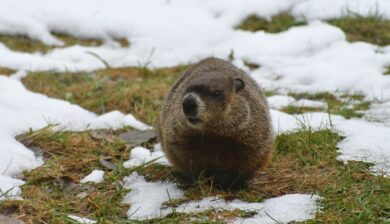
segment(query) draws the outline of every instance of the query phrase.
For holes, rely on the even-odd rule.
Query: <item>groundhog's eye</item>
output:
[[[211,95],[211,97],[215,98],[219,98],[221,95],[221,91],[219,90],[214,90],[216,91],[212,91],[210,95]]]

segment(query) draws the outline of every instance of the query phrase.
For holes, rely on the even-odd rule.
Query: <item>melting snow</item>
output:
[[[205,198],[200,201],[194,201],[180,205],[174,210],[177,212],[182,212],[186,213],[195,212],[199,212],[211,209],[224,210],[233,210],[237,209],[256,212],[255,216],[248,218],[238,218],[234,220],[234,223],[256,224],[257,223],[288,223],[294,221],[303,221],[313,219],[316,213],[319,209],[318,202],[321,198],[317,195],[297,194],[288,194],[283,196],[268,199],[260,203],[252,203],[244,202],[240,200],[226,201],[217,197],[209,197]]]
[[[80,217],[75,215],[68,215],[68,217],[82,224],[94,224],[98,222],[87,218]]]
[[[145,131],[149,126],[138,121],[130,114],[126,115],[116,111],[99,116],[75,105],[26,90],[19,80],[26,75],[26,71],[54,70],[67,71],[104,69],[104,64],[89,52],[97,54],[113,67],[142,65],[149,64],[154,67],[167,66],[193,62],[207,56],[227,57],[233,51],[235,64],[243,65],[244,60],[261,65],[260,69],[251,72],[252,77],[268,90],[276,90],[284,95],[290,91],[313,93],[323,91],[352,94],[359,93],[366,95],[366,100],[380,102],[373,105],[363,119],[346,120],[339,116],[330,116],[324,113],[310,113],[294,116],[275,110],[271,111],[275,133],[289,132],[308,125],[316,129],[326,128],[332,124],[334,129],[347,138],[339,143],[340,161],[359,160],[373,163],[372,171],[376,174],[390,175],[390,143],[386,140],[390,134],[390,76],[383,75],[386,66],[390,65],[390,46],[380,47],[362,42],[348,43],[344,33],[338,28],[317,20],[341,17],[350,12],[365,16],[377,13],[385,18],[390,18],[390,2],[385,0],[368,1],[364,0],[306,0],[257,0],[206,0],[167,0],[87,0],[83,1],[37,0],[33,1],[15,0],[0,0],[0,33],[23,35],[50,45],[59,46],[64,44],[52,32],[67,34],[80,38],[98,38],[106,41],[102,46],[92,47],[74,46],[54,49],[46,53],[28,53],[12,51],[0,42],[0,66],[11,68],[19,71],[10,77],[0,76],[0,157],[0,191],[16,196],[23,181],[16,179],[23,170],[34,168],[42,164],[42,160],[16,140],[15,136],[30,129],[38,129],[50,124],[58,124],[62,128],[78,131],[87,129],[118,128],[127,125]],[[126,186],[132,189],[125,201],[132,204],[129,216],[144,219],[162,214],[161,203],[169,199],[180,198],[183,193],[172,183],[149,183],[135,173],[127,179]],[[254,222],[267,221],[270,217],[264,211],[280,222],[303,220],[313,217],[315,196],[309,199],[307,195],[291,195],[284,198],[275,198],[255,205],[259,212],[254,218],[259,218]],[[243,19],[252,14],[267,18],[282,12],[290,12],[298,19],[305,18],[309,20],[308,25],[293,28],[273,35],[262,31],[252,33],[234,29]],[[277,109],[289,105],[325,108],[326,103],[317,101],[298,101],[290,97],[275,96],[269,98],[271,107]],[[136,166],[164,155],[157,150],[152,152],[140,147],[134,149],[126,166]],[[283,208],[290,206],[293,212],[273,213],[272,202]],[[132,46],[122,47],[113,40],[126,37]],[[216,199],[215,203],[230,207],[244,202],[226,202]],[[167,165],[166,157],[157,161]],[[295,196],[298,204],[289,204]]]
[[[70,103],[65,101],[50,98],[44,95],[30,92],[17,80],[4,76],[0,76],[0,140],[1,144],[0,149],[1,160],[0,165],[0,173],[10,177],[17,177],[23,170],[35,168],[43,163],[42,159],[35,156],[33,152],[28,149],[13,137],[19,134],[27,131],[31,128],[36,129],[42,128],[50,124],[59,124],[59,128],[64,128],[77,131],[94,128],[98,129],[103,128],[119,128],[125,125],[144,130],[150,127],[136,120],[131,114],[125,115],[119,112],[115,111],[99,116]]]
[[[324,102],[305,99],[295,100],[295,98],[289,96],[281,95],[276,95],[267,98],[270,108],[277,109],[282,109],[283,107],[290,106],[303,107],[322,108],[326,108],[327,104]]]
[[[182,204],[174,209],[162,206],[162,203],[170,200],[183,198],[184,192],[177,188],[175,184],[167,182],[146,182],[144,178],[136,173],[133,173],[125,179],[125,187],[132,191],[125,196],[124,202],[131,205],[128,215],[130,219],[136,219],[141,220],[164,217],[174,211],[182,213],[200,212],[211,209],[224,210],[233,210],[238,209],[246,211],[252,211],[256,213],[253,217],[245,219],[239,218],[235,219],[235,223],[274,223],[276,220],[283,223],[287,223],[293,221],[304,221],[314,218],[316,213],[319,209],[318,202],[321,198],[315,195],[299,194],[290,194],[266,200],[261,203],[249,203],[238,200],[226,201],[217,197],[209,197],[205,198],[200,201],[193,201]]]
[[[340,154],[338,157],[339,160],[347,161],[352,160],[368,162],[374,164],[372,171],[376,174],[390,176],[390,143],[387,139],[390,135],[390,128],[380,123],[376,123],[358,119],[353,119],[347,120],[340,116],[331,115],[324,113],[307,113],[300,115],[293,116],[276,110],[271,110],[271,114],[274,128],[276,133],[291,132],[302,128],[303,127],[310,128],[318,130],[326,128],[330,128],[335,130],[345,137],[338,145]]]
[[[104,179],[104,173],[106,173],[102,170],[93,170],[92,172],[81,180],[80,179],[80,183],[85,183],[90,182],[99,183],[103,181]]]
[[[143,147],[136,147],[131,150],[130,156],[130,160],[129,160],[124,163],[124,167],[128,168],[141,165],[152,161],[155,160],[154,162],[157,163],[164,165],[169,165],[169,163],[165,155],[162,151],[156,151],[158,150],[151,152],[150,150]]]
[[[24,181],[6,176],[2,175],[0,175],[0,200],[9,199],[22,199],[19,197],[20,191],[19,185],[20,186],[24,184]]]
[[[128,217],[132,219],[138,219],[142,220],[151,218],[162,217],[161,209],[162,203],[169,200],[178,199],[184,196],[184,192],[177,187],[174,183],[164,182],[146,182],[143,177],[134,172],[129,177],[125,178],[125,182],[124,186],[131,190],[125,197],[123,202],[127,204],[132,205],[128,212]]]

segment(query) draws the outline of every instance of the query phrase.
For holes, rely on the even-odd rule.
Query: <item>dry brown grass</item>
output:
[[[15,73],[15,71],[11,69],[5,67],[1,67],[0,65],[0,75],[4,75],[8,76],[14,73]]]
[[[274,16],[269,20],[262,18],[259,17],[255,15],[252,15],[246,18],[237,28],[243,30],[254,32],[259,31],[263,31],[271,33],[276,33],[284,31],[294,26],[299,26],[304,25],[307,23],[303,21],[296,21],[292,16],[287,13],[281,13],[279,14]]]
[[[320,92],[315,94],[301,93],[290,93],[289,95],[297,99],[306,99],[320,101],[327,103],[327,108],[321,108],[301,107],[290,105],[283,108],[281,110],[287,113],[294,114],[301,114],[307,112],[318,112],[320,111],[343,116],[344,118],[348,119],[356,117],[362,117],[363,115],[362,111],[368,110],[370,103],[364,99],[364,95],[359,94],[349,95],[345,94],[340,96],[337,96],[327,92]]]
[[[174,206],[190,200],[199,200],[205,197],[219,195],[227,200],[238,199],[250,202],[259,202],[265,199],[292,193],[303,193],[310,194],[314,193],[324,197],[322,205],[324,210],[318,214],[314,222],[337,223],[363,223],[372,222],[377,223],[389,217],[390,198],[386,197],[390,192],[390,182],[387,178],[370,174],[369,169],[369,164],[358,162],[352,162],[345,164],[336,160],[336,145],[342,138],[328,130],[316,132],[305,129],[295,133],[279,135],[276,141],[276,150],[272,164],[264,173],[260,173],[245,189],[238,191],[228,191],[214,188],[210,180],[199,178],[195,185],[184,187],[186,197],[182,199],[169,201],[165,205]],[[150,166],[141,172],[153,181],[171,179],[168,169],[162,170],[162,166]]]
[[[53,50],[56,46],[50,46],[43,43],[39,41],[30,39],[29,37],[20,35],[14,35],[0,34],[0,41],[12,50],[17,51],[33,53],[34,52],[46,53],[51,50]],[[99,46],[103,44],[103,40],[98,39],[86,38],[78,38],[63,34],[57,33],[53,33],[54,36],[63,41],[64,45],[58,48],[68,47],[73,45],[90,46]],[[130,45],[127,39],[122,38],[122,39],[115,40],[123,47],[129,47]]]
[[[5,201],[0,207],[0,212],[16,216],[28,223],[69,223],[67,216],[69,214],[77,214],[84,217],[93,217],[105,223],[117,223],[113,220],[126,218],[127,206],[120,204],[126,191],[122,187],[120,181],[124,174],[120,168],[123,160],[128,158],[130,149],[126,145],[121,142],[114,142],[103,139],[94,139],[89,132],[76,133],[64,132],[51,132],[50,127],[36,132],[29,133],[18,137],[18,139],[29,147],[41,149],[46,160],[44,165],[33,170],[23,173],[27,183],[22,188],[24,201]],[[79,184],[79,180],[95,169],[103,169],[107,172],[104,182],[97,184]],[[99,162],[100,159],[104,159],[120,166],[115,170],[110,170],[102,166]]]
[[[149,124],[153,124],[158,114],[159,108],[166,94],[179,75],[186,69],[186,65],[169,68],[163,68],[155,70],[151,70],[144,68],[127,68],[105,69],[89,73],[66,73],[44,72],[31,73],[27,78],[23,79],[23,84],[31,91],[42,93],[51,97],[63,99],[81,106],[96,113],[100,114],[114,110],[118,110],[124,113],[131,113],[137,118]]]
[[[125,223],[127,207],[120,203],[126,191],[121,186],[120,181],[125,176],[136,170],[149,181],[175,181],[169,167],[154,164],[133,169],[122,168],[123,161],[128,159],[130,148],[114,137],[121,133],[110,131],[108,137],[98,138],[90,132],[75,133],[67,132],[52,132],[49,128],[36,132],[31,132],[17,138],[27,146],[42,149],[46,160],[44,165],[34,170],[25,172],[26,185],[22,186],[24,201],[7,201],[0,205],[0,212],[19,217],[28,223],[67,223],[67,214],[77,214],[84,217],[89,217],[104,223]],[[185,198],[166,202],[167,206],[174,207],[184,202],[217,195],[227,200],[238,199],[250,202],[260,202],[268,198],[294,193],[318,194],[323,197],[322,212],[317,214],[315,222],[335,223],[378,222],[389,217],[390,198],[386,197],[390,192],[390,182],[387,178],[370,174],[368,164],[353,162],[345,164],[336,160],[336,145],[342,138],[329,130],[315,132],[309,129],[304,128],[298,132],[279,135],[276,140],[276,149],[272,163],[266,172],[261,173],[244,189],[237,191],[222,190],[214,187],[210,179],[199,177],[196,183],[191,185],[178,184],[185,192]],[[143,223],[185,223],[195,218],[218,222],[222,222],[238,216],[252,216],[241,211],[219,211],[211,210],[200,213],[182,214],[174,213],[164,218],[150,220]],[[102,169],[106,171],[104,183],[80,185],[79,180],[94,169]],[[114,170],[107,169],[98,161],[102,158],[116,165]],[[150,147],[155,141],[142,144]]]

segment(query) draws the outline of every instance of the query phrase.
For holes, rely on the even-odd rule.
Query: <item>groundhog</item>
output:
[[[182,75],[174,85],[168,94],[157,122],[157,136],[168,159],[176,171],[189,178],[196,180],[200,174],[212,177],[216,186],[227,187],[245,186],[249,179],[253,178],[256,172],[266,167],[271,159],[273,137],[268,105],[263,91],[250,76],[227,61],[216,58],[207,58],[194,65]]]

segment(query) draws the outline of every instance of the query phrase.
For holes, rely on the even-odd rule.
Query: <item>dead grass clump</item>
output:
[[[366,17],[361,16],[352,14],[342,18],[334,19],[327,21],[331,24],[340,27],[347,35],[348,40],[353,42],[356,41],[362,41],[367,42],[381,46],[385,46],[390,44],[390,21],[383,18],[379,15],[374,15]]]
[[[264,19],[266,18],[261,18],[255,15],[252,15],[246,18],[237,28],[243,30],[254,32],[263,30],[263,31],[271,33],[276,33],[284,31],[294,26],[301,26],[306,24],[306,22],[302,21],[296,21],[295,18],[290,15],[286,13],[282,13],[272,17],[270,20]]]
[[[15,71],[11,69],[5,67],[1,67],[0,65],[0,75],[4,75],[8,76],[14,73],[15,73]]]
[[[16,35],[0,34],[0,41],[12,50],[31,53],[38,52],[42,53],[46,53],[54,48],[54,46],[50,46],[43,43],[37,40],[30,39],[29,37],[22,35]],[[93,39],[82,39],[63,34],[52,34],[57,38],[64,42],[64,46],[60,47],[67,47],[75,45],[90,46],[98,46],[103,44],[103,40]],[[121,42],[125,43],[122,39]]]

